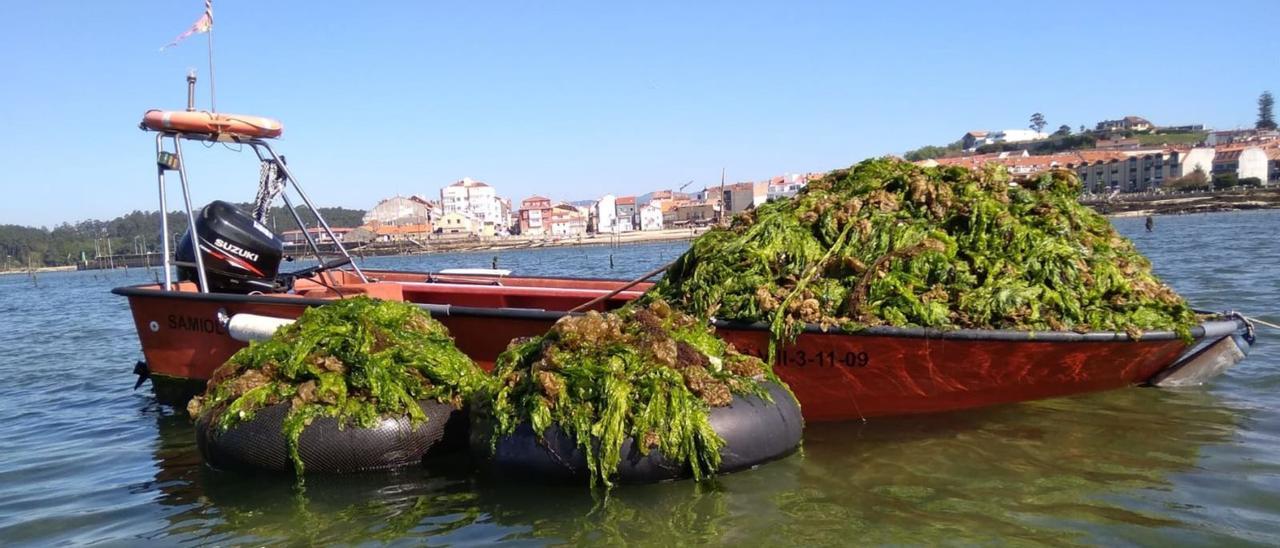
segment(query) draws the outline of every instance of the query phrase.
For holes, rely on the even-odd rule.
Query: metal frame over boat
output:
[[[155,132],[161,212],[166,211],[165,172],[179,172],[191,240],[200,242],[180,142],[186,140],[241,143],[250,146],[262,163],[282,174],[281,181],[301,198],[335,246],[340,260],[328,262],[287,192],[279,192],[319,264],[303,274],[285,275],[291,283],[279,292],[241,294],[209,292],[208,271],[198,251],[192,263],[173,261],[167,222],[163,214],[164,282],[117,288],[113,292],[128,299],[145,358],[138,366],[139,383],[149,376],[159,401],[180,406],[203,388],[212,371],[247,343],[231,329],[237,318],[295,319],[308,307],[358,295],[411,302],[426,308],[449,329],[460,349],[487,369],[513,339],[544,334],[553,323],[584,304],[595,310],[612,310],[641,295],[651,284],[629,286],[620,280],[526,277],[479,271],[429,273],[360,269],[272,147],[262,138],[231,133],[186,133],[143,125]],[[847,334],[810,325],[795,341],[779,346],[774,368],[792,388],[808,420],[841,420],[954,410],[1111,389],[1145,383],[1178,387],[1201,383],[1243,359],[1253,341],[1252,325],[1243,316],[1226,313],[1193,328],[1191,345],[1169,331],[1149,331],[1136,338],[1117,332],[1043,332],[964,330],[949,331],[880,327]],[[766,357],[770,334],[766,325],[717,321],[718,334],[742,351]],[[194,280],[174,282],[170,274],[174,265],[195,270]]]

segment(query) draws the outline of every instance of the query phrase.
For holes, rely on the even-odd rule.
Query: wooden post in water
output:
[[[32,282],[35,287],[39,287],[38,281],[36,276],[31,254],[29,252],[28,257],[28,272]]]

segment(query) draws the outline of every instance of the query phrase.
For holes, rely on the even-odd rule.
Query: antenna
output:
[[[195,96],[196,90],[195,86],[197,79],[195,69],[189,69],[186,79],[187,79],[187,106],[186,111],[191,112],[195,112]]]

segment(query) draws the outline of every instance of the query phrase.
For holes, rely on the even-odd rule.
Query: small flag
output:
[[[161,48],[161,52],[170,47],[175,46],[193,34],[204,33],[211,31],[213,23],[212,0],[205,0],[205,10],[201,17],[188,29],[173,40],[173,41]]]

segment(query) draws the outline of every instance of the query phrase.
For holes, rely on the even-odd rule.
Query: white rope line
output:
[[[1254,317],[1242,316],[1251,322],[1278,330],[1280,330],[1280,325],[1272,323]]]

